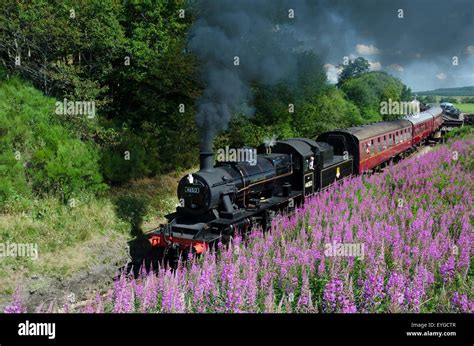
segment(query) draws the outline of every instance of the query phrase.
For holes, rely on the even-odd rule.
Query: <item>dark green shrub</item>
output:
[[[102,181],[99,166],[99,152],[92,142],[79,140],[72,132],[61,125],[54,114],[55,106],[55,100],[44,96],[37,90],[16,78],[0,82],[0,195],[0,210],[6,209],[10,203],[23,198],[29,198],[33,192],[38,195],[53,194],[66,201],[73,196],[78,197],[82,193],[97,193],[104,190],[106,186]]]
[[[119,217],[125,221],[130,223],[132,232],[132,235],[137,236],[141,231],[141,226],[143,222],[143,216],[147,213],[149,201],[145,197],[136,195],[127,195],[121,196],[115,201],[116,212]]]
[[[132,138],[117,145],[106,148],[103,151],[101,159],[101,165],[104,178],[109,182],[117,184],[141,177],[148,174],[147,163],[148,159],[147,158],[146,151],[142,144],[136,138]],[[151,160],[156,158],[150,158]]]

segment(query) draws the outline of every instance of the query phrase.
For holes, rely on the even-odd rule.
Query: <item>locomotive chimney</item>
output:
[[[207,143],[205,143],[201,145],[200,150],[200,170],[203,171],[209,171],[213,169],[213,163],[214,159],[211,144]]]

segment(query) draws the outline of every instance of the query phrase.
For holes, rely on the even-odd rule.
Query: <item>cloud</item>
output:
[[[394,70],[399,72],[403,72],[404,70],[404,69],[401,65],[397,64],[392,64],[388,66],[390,68]]]
[[[357,44],[356,47],[356,51],[358,54],[365,55],[376,55],[381,54],[381,50],[372,45]]]
[[[444,73],[440,73],[436,75],[436,77],[437,79],[442,80],[446,79],[447,75]]]
[[[333,84],[337,83],[338,79],[338,75],[340,70],[336,65],[331,64],[327,63],[329,64],[325,64],[324,67],[326,69],[326,73],[328,81]]]
[[[474,73],[469,73],[465,74],[457,75],[456,78],[465,79],[467,79],[471,81],[470,84],[473,84],[474,82]]]
[[[467,47],[466,50],[468,53],[469,54],[474,55],[474,45],[471,45]]]
[[[369,60],[369,66],[370,64],[369,69],[372,71],[377,71],[381,70],[382,66],[383,65],[379,62],[370,62]]]

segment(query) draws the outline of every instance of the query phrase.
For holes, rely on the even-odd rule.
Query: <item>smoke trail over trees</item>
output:
[[[456,54],[474,64],[466,54],[466,47],[474,45],[473,2],[469,0],[441,1],[411,1],[367,0],[363,1],[343,0],[321,0],[317,1],[301,0],[204,0],[193,2],[197,18],[189,35],[188,48],[199,58],[202,65],[202,79],[205,88],[199,103],[197,122],[201,129],[203,142],[209,144],[216,133],[226,128],[232,115],[236,112],[251,113],[251,82],[269,85],[294,78],[297,64],[297,52],[310,51],[341,63],[344,56],[350,56],[354,53],[376,56],[378,64],[384,67],[390,65],[399,68],[413,63],[434,64],[450,64],[452,56]],[[358,43],[358,51],[354,51]],[[455,17],[456,21],[449,20]]]

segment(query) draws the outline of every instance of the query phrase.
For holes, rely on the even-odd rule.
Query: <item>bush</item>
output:
[[[120,218],[130,224],[132,228],[132,232],[136,237],[141,231],[141,226],[143,222],[143,216],[147,213],[149,201],[144,197],[130,194],[132,195],[121,196],[117,199],[115,203],[117,213]]]
[[[65,200],[67,200],[82,193],[87,191],[96,193],[104,190],[107,186],[102,183],[102,177],[100,173],[98,161],[98,153],[92,146],[75,139],[65,139],[55,145],[54,151],[49,148],[39,149],[35,152],[32,161],[32,172],[33,188],[35,192],[44,193],[51,193],[59,195]]]
[[[102,191],[107,187],[103,183],[99,168],[99,155],[96,147],[90,142],[83,142],[73,136],[72,132],[60,125],[53,115],[55,101],[44,96],[38,91],[16,78],[0,82],[0,147],[1,151],[0,158],[0,211],[13,206],[14,202],[24,198],[29,199],[33,193],[38,195],[53,194],[66,200],[83,192],[96,193]]]
[[[101,166],[104,177],[109,183],[119,184],[146,175],[148,172],[146,162],[146,151],[144,147],[138,139],[129,134],[129,138],[117,145],[104,148],[101,159]]]
[[[336,128],[343,128],[359,124],[363,121],[357,108],[353,103],[344,99],[344,94],[339,90],[334,88],[329,90],[324,94],[319,97],[312,102],[304,102],[295,112],[293,126],[298,136],[311,138],[315,139],[321,133],[332,130]]]
[[[461,137],[461,138],[474,133],[474,127],[472,126],[464,126],[462,127],[456,128],[450,131],[446,134],[445,138],[452,138]]]
[[[441,103],[445,102],[452,103],[458,103],[458,99],[454,97],[441,97],[440,102]]]

